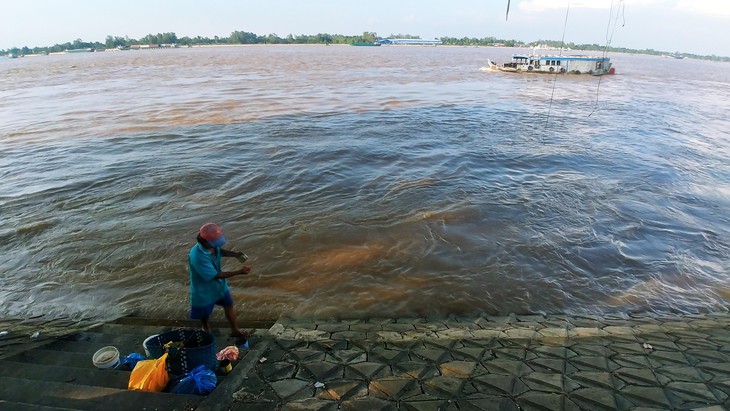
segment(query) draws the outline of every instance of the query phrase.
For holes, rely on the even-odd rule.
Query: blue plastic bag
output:
[[[200,365],[188,373],[183,375],[179,382],[172,390],[173,393],[184,394],[207,395],[215,389],[217,381],[217,378],[214,372],[208,369],[204,365]]]
[[[141,361],[148,359],[141,354],[137,353],[131,353],[123,358],[122,364],[126,367],[128,367],[128,369],[133,370],[138,362]]]

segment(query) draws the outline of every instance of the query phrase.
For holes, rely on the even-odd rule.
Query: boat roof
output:
[[[594,56],[572,55],[567,56],[549,55],[535,55],[520,54],[511,56],[514,58],[522,58],[527,59],[531,58],[536,59],[565,60],[609,60],[609,57]]]

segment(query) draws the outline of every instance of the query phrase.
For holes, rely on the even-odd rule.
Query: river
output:
[[[520,75],[485,71],[487,58],[504,63],[516,49],[451,47],[241,46],[74,54],[0,60],[0,316],[104,319],[127,313],[159,318],[186,318],[189,305],[187,255],[200,225],[212,220],[223,227],[231,248],[248,253],[253,273],[229,281],[241,320],[271,320],[282,315],[345,318],[431,316],[525,313],[604,314],[618,312],[703,312],[728,310],[730,253],[730,64],[688,59],[680,60],[638,55],[609,54],[617,72],[613,77]],[[226,270],[240,267],[234,259],[223,263]]]

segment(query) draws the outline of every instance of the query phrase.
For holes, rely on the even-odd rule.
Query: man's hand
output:
[[[251,267],[249,266],[244,266],[242,269],[237,271],[237,275],[242,275],[249,274],[251,271]]]

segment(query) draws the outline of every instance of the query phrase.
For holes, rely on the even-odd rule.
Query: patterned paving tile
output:
[[[710,390],[708,386],[703,383],[673,382],[666,385],[666,392],[670,400],[675,407],[686,408],[697,408],[695,407],[711,404],[720,404],[724,398],[720,399]]]
[[[326,381],[340,379],[344,377],[344,366],[323,361],[317,361],[319,362],[301,363],[296,377],[303,380]]]
[[[392,365],[391,367],[394,376],[405,378],[413,378],[420,379],[440,375],[438,365],[422,361],[403,361]]]
[[[296,363],[284,362],[271,362],[271,363],[260,364],[260,372],[264,379],[268,381],[273,381],[291,378],[293,378],[297,369]]]
[[[342,331],[336,332],[331,333],[331,340],[345,341],[358,340],[363,340],[367,339],[367,333],[363,332],[355,331]]]
[[[409,400],[402,402],[399,409],[409,411],[456,411],[457,409],[456,404],[447,400],[439,399],[428,400],[426,399],[409,399]]]
[[[653,351],[647,355],[647,359],[648,359],[652,368],[658,368],[664,366],[675,366],[690,365],[690,362],[685,354],[681,352],[663,351]]]
[[[615,386],[615,384],[611,373],[605,372],[599,372],[581,371],[571,374],[567,379],[568,381],[572,381],[580,387],[585,388],[599,388],[613,390]]]
[[[707,375],[697,368],[690,366],[665,366],[663,367],[655,368],[655,373],[660,374],[674,381],[681,382],[692,382],[701,383],[709,381],[712,377],[711,375]]]
[[[421,393],[421,389],[416,380],[411,378],[386,377],[381,379],[377,379],[370,382],[369,387],[369,392],[371,396],[392,401],[400,401],[412,397]]]
[[[579,343],[571,346],[570,350],[577,355],[600,356],[607,357],[617,354],[612,350],[604,345],[592,344],[587,344]]]
[[[414,347],[411,349],[419,349],[417,348],[426,349],[438,349],[443,351],[448,350],[454,347],[458,344],[458,340],[446,339],[435,339],[429,340],[424,342],[422,347]]]
[[[537,346],[530,349],[530,351],[538,357],[544,358],[561,359],[565,359],[567,355],[567,349],[563,347],[546,346]]]
[[[701,362],[694,365],[694,366],[707,373],[715,377],[719,377],[723,379],[727,378],[730,374],[730,363]]]
[[[361,379],[366,381],[370,381],[377,378],[382,378],[388,376],[392,376],[391,367],[381,363],[373,362],[360,362],[362,363],[351,364],[345,367],[345,378],[352,379]]]
[[[351,331],[358,332],[365,332],[363,333],[382,331],[382,325],[380,324],[362,323],[360,324],[353,324],[349,326],[349,330]]]
[[[534,370],[521,361],[503,360],[494,360],[490,361],[481,362],[482,364],[491,374],[506,375],[519,376],[528,374],[534,371]]]
[[[337,381],[328,381],[323,388],[316,388],[315,396],[321,399],[338,401],[351,400],[359,398],[365,398],[368,394],[368,384],[362,381],[344,380]]]
[[[256,373],[246,381],[259,381],[260,387],[249,388],[268,395],[269,402],[260,401],[251,411],[273,406],[289,409],[461,411],[502,410],[634,410],[699,409],[706,411],[730,409],[730,328],[730,316],[576,316],[526,316],[462,318],[454,317],[444,322],[421,319],[389,319],[342,322],[299,322],[293,327],[272,327],[278,337],[267,351],[268,362],[255,365]],[[323,382],[325,387],[315,388],[314,381]],[[303,341],[290,336],[294,331]],[[308,330],[314,323],[317,330]]]
[[[648,359],[646,355],[619,354],[612,357],[613,361],[622,367],[631,368],[649,368],[650,364]]]
[[[486,339],[480,339],[462,340],[461,342],[464,347],[478,347],[486,349],[490,349],[497,348],[502,346],[497,338],[488,338]]]
[[[287,379],[289,380],[284,380],[272,382],[270,385],[278,397],[285,401],[290,400],[292,401],[303,398],[312,397],[314,393],[314,388],[306,381],[294,379]]]
[[[487,355],[491,358],[491,351],[487,351],[487,349],[482,347],[464,347],[460,348],[451,348],[451,355],[455,360],[474,361],[479,362]]]
[[[498,395],[507,396],[511,394],[514,383],[515,377],[507,375],[502,375],[491,374],[485,375],[473,379],[472,383],[479,393],[483,393],[489,395]]]
[[[612,371],[619,368],[621,366],[605,357],[595,356],[577,356],[569,360],[569,364],[573,365],[578,371]]]
[[[564,391],[563,386],[563,382],[565,377],[561,374],[553,373],[545,373],[535,372],[520,378],[531,390],[545,392],[561,393]]]
[[[639,339],[640,344],[648,344],[652,346],[652,350],[665,351],[675,351],[673,352],[683,351],[684,348],[676,344],[679,339],[673,340],[670,334],[653,334],[649,335],[641,335]]]
[[[290,351],[289,355],[292,360],[299,362],[303,362],[324,361],[326,357],[326,353],[322,351],[310,349],[298,349]]]
[[[613,343],[609,345],[609,348],[619,354],[623,354],[638,355],[646,354],[646,350],[641,346],[643,345],[635,341],[630,343]]]
[[[439,376],[423,380],[421,384],[424,393],[439,398],[450,399],[454,400],[458,398],[458,394],[462,391],[462,388],[466,382],[466,380],[462,378],[449,377],[445,376]]]
[[[517,397],[516,400],[521,409],[526,411],[533,410],[547,411],[560,410],[564,409],[564,404],[565,396],[561,394],[551,393],[533,392],[531,391]]]
[[[723,379],[725,380],[721,380],[710,382],[707,385],[713,389],[715,393],[723,393],[726,395],[730,396],[730,379]]]
[[[488,396],[483,398],[465,399],[460,399],[457,403],[458,409],[461,411],[519,411],[517,404],[510,397]]]
[[[316,398],[307,398],[294,401],[288,402],[285,407],[286,411],[307,410],[330,411],[337,411],[339,407],[337,402],[329,400],[324,400]]]
[[[500,348],[496,348],[492,351],[496,359],[505,360],[517,360],[522,361],[522,360],[538,358],[536,354],[530,352],[523,348],[508,348],[502,347]]]
[[[318,324],[316,330],[325,332],[330,333],[346,331],[349,331],[349,325],[345,323],[341,323],[326,323]]]
[[[438,364],[452,360],[449,353],[447,350],[437,349],[419,349],[415,350],[411,353],[411,358],[415,360],[417,358],[431,363]]]
[[[659,387],[649,387],[629,385],[620,390],[620,394],[629,401],[631,402],[634,407],[649,408],[657,408],[666,410],[672,408],[669,399],[667,398],[663,389]]]
[[[367,358],[367,353],[361,350],[334,350],[326,355],[325,361],[334,362],[341,364],[348,364],[361,362],[365,362]]]
[[[612,389],[598,388],[581,388],[570,393],[569,398],[583,409],[590,410],[604,410],[608,411],[617,409],[618,407],[616,403],[615,394]]]
[[[659,386],[659,382],[653,371],[650,369],[641,369],[627,368],[623,367],[615,371],[614,375],[627,384],[636,386],[653,387]]]
[[[526,362],[531,368],[537,372],[543,372],[562,373],[566,372],[566,361],[558,359],[551,359],[537,358]]]
[[[702,362],[730,363],[730,355],[723,353],[718,350],[694,349],[688,349],[685,353],[686,357],[692,364],[696,364]]]
[[[378,398],[371,396],[369,397],[343,401],[340,409],[350,411],[397,411],[397,403]]]
[[[443,363],[438,366],[441,372],[441,375],[448,377],[453,377],[465,379],[470,377],[473,375],[476,368],[479,363],[471,361],[450,361],[452,362]]]
[[[368,354],[368,361],[375,362],[379,362],[390,365],[399,361],[404,358],[408,358],[408,353],[400,350],[392,350],[380,347],[376,347],[371,350]]]

